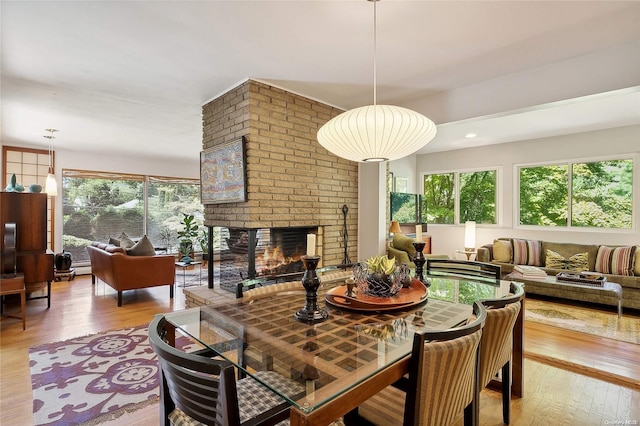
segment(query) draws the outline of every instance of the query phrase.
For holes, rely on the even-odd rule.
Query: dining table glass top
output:
[[[414,331],[452,328],[465,322],[471,314],[473,302],[478,299],[502,297],[509,293],[509,281],[489,282],[437,276],[430,276],[429,297],[424,304],[407,310],[376,312],[354,312],[326,304],[329,314],[329,320],[314,324],[303,323],[295,319],[293,314],[305,304],[305,293],[301,283],[300,291],[290,291],[246,302],[241,299],[218,305],[210,305],[168,313],[164,316],[179,332],[193,339],[235,365],[241,376],[251,376],[284,398],[303,412],[310,412],[344,393],[411,354]],[[292,385],[285,392],[281,384],[275,385],[257,372],[275,371]],[[324,292],[343,281],[323,284],[318,293],[319,305],[324,306]]]

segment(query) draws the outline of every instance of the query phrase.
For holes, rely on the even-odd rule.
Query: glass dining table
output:
[[[472,279],[430,276],[429,298],[422,303],[403,310],[375,311],[360,312],[341,308],[327,303],[329,319],[313,325],[295,320],[294,313],[305,304],[304,288],[244,302],[241,298],[229,303],[192,308],[165,314],[166,319],[179,333],[191,338],[236,366],[240,377],[251,376],[291,404],[291,425],[325,425],[356,408],[360,404],[407,373],[414,332],[420,330],[448,329],[464,323],[471,314],[473,302],[478,299],[503,297],[509,293],[510,281],[482,282]],[[515,397],[522,395],[522,332],[523,322],[521,317],[514,336],[513,389]],[[273,371],[297,385],[298,392],[294,394],[263,380],[260,371]],[[342,280],[322,284],[317,295],[324,302],[324,294],[333,287],[343,285]]]

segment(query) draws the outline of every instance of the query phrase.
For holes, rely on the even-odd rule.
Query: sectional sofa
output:
[[[577,273],[584,271],[598,272],[606,277],[607,281],[622,285],[622,307],[640,309],[640,246],[630,246],[626,247],[567,243],[559,243],[526,239],[501,238],[478,249],[477,261],[499,264],[502,268],[501,272],[503,277],[511,273],[516,264],[537,266],[542,269],[549,275],[555,275],[561,272]],[[562,286],[554,286],[537,282],[533,279],[519,279],[526,283],[526,294],[537,294],[580,301],[617,306],[617,298],[604,292],[592,291],[580,287]]]

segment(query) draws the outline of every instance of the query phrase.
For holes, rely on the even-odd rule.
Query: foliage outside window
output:
[[[456,205],[458,209],[458,223],[463,223],[470,220],[478,223],[493,224],[497,223],[497,170],[485,170],[484,171],[429,174],[424,176],[424,197],[426,202],[427,218],[427,223],[446,224],[454,224],[456,216]]]
[[[432,284],[429,290],[430,297],[438,300],[442,300],[456,303],[471,304],[477,300],[492,298],[496,298],[495,290],[492,286],[472,281],[456,280],[439,278],[433,280]]]
[[[455,194],[454,181],[455,177],[454,173],[446,173],[444,174],[432,174],[424,176],[424,196],[427,207],[427,223],[432,224],[453,224],[455,219]]]
[[[397,221],[401,224],[410,224],[425,223],[424,221],[426,217],[427,211],[426,209],[427,205],[424,201],[422,195],[418,194],[390,192],[390,218]]]
[[[464,223],[467,221],[476,221],[477,223],[492,224],[496,224],[497,171],[493,170],[459,173],[460,185],[460,223]]]
[[[632,228],[633,194],[633,160],[628,159],[574,163],[520,168],[520,225],[589,227],[600,228],[627,229]]]
[[[177,231],[181,228],[180,222],[183,212],[194,214],[202,221],[202,207],[200,203],[199,186],[197,180],[148,177],[137,175],[130,175],[64,170],[62,183],[63,225],[63,249],[71,253],[75,264],[88,261],[86,246],[93,240],[108,242],[109,237],[117,238],[122,232],[135,239],[146,234],[155,246],[164,246],[170,250],[176,248],[178,239]]]

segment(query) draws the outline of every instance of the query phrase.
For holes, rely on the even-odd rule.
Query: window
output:
[[[427,223],[444,224],[455,224],[458,217],[457,224],[472,220],[478,223],[491,224],[497,223],[497,170],[484,170],[469,172],[456,172],[437,174],[429,174],[424,176],[424,195],[427,213]]]
[[[459,173],[460,187],[460,198],[459,202],[460,218],[459,222],[474,221],[478,223],[493,224],[497,223],[496,218],[496,194],[497,185],[496,178],[497,174],[495,170]]]
[[[523,225],[630,229],[632,225],[633,197],[633,161],[629,159],[569,163],[543,166],[519,167],[519,223]]]
[[[2,190],[6,186],[14,173],[16,176],[17,182],[25,186],[25,192],[31,184],[39,184],[44,189],[49,168],[49,152],[45,150],[29,149],[5,146],[3,150],[4,167],[5,173],[3,177]],[[47,245],[53,250],[53,228],[54,204],[51,197],[48,197],[47,220]],[[52,153],[51,162],[53,168],[55,156]]]
[[[166,247],[169,251],[177,246],[177,232],[181,227],[182,213],[195,214],[202,223],[202,207],[200,203],[199,184],[197,180],[150,177],[145,176],[72,170],[64,170],[62,183],[63,223],[63,249],[71,253],[74,263],[88,262],[86,247],[90,242],[95,240],[107,242],[110,237],[117,238],[122,231],[134,240],[146,234],[154,245]]]

